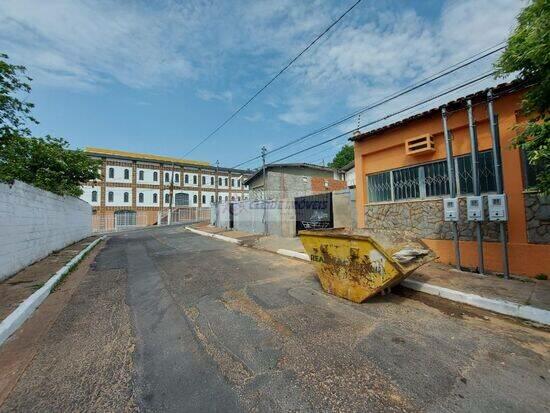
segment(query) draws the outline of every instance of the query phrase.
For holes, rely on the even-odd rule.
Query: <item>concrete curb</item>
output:
[[[501,314],[515,317],[546,325],[550,325],[550,311],[527,305],[520,304],[504,300],[491,299],[473,294],[466,293],[409,279],[405,279],[400,283],[406,287],[421,292],[441,297],[449,300],[466,304]]]
[[[501,314],[511,316],[546,325],[550,325],[550,311],[527,305],[520,304],[504,300],[493,299],[450,289],[410,279],[405,279],[400,284],[406,287],[413,290],[440,297],[449,300],[462,303]],[[309,255],[286,249],[278,249],[277,254],[299,259],[306,261],[310,261]],[[240,244],[238,240],[228,237],[216,235],[186,227],[189,231],[202,235],[208,236],[235,243]]]
[[[191,232],[196,234],[210,237],[224,241],[229,242],[236,244],[241,244],[241,241],[237,239],[221,235],[209,233],[204,231],[202,231],[189,227],[185,227],[185,229]]]
[[[90,244],[58,271],[39,289],[26,299],[11,313],[0,324],[0,345],[12,335],[31,315],[38,306],[44,301],[61,278],[70,271],[72,267],[78,263],[88,251],[105,238],[104,236],[97,239]]]
[[[285,249],[279,249],[275,252],[278,254],[287,256],[300,259],[307,261],[310,261],[310,257],[307,254]]]

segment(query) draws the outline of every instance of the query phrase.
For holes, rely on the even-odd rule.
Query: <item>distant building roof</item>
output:
[[[517,79],[510,82],[504,83],[491,87],[487,88],[457,99],[427,110],[399,120],[395,122],[355,135],[348,140],[353,141],[359,141],[387,130],[401,126],[409,122],[425,117],[429,116],[440,111],[444,106],[450,111],[458,109],[468,100],[472,100],[475,104],[485,99],[488,91],[492,89],[495,96],[496,97],[512,93],[519,90],[525,89],[532,86],[523,81]]]
[[[125,151],[92,147],[86,147],[84,151],[93,155],[109,156],[117,158],[125,158],[138,160],[162,162],[167,163],[173,163],[200,166],[209,166],[210,162],[191,160],[157,155],[129,152]]]
[[[319,165],[306,163],[287,163],[283,164],[266,164],[266,173],[269,169],[282,168],[299,168],[319,170],[326,171],[334,172],[335,169]],[[258,176],[264,172],[260,167],[256,172],[245,181],[244,184],[247,185]]]
[[[343,171],[346,172],[350,170],[354,167],[354,160],[352,161],[344,166],[345,167],[340,168],[342,172]]]

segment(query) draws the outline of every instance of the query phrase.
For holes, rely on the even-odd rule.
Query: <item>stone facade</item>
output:
[[[529,243],[544,244],[550,244],[550,196],[545,196],[535,193],[524,193],[525,210],[527,227],[527,237]]]
[[[444,221],[443,204],[441,199],[433,199],[429,200],[370,204],[365,206],[365,228],[372,230],[394,230],[411,232],[421,238],[430,239],[439,239],[452,240],[452,234],[451,223]],[[459,201],[460,208],[459,235],[461,240],[475,240],[475,223],[466,221],[466,199],[462,197]],[[482,225],[484,241],[499,241],[498,223],[488,221],[487,202],[485,197],[485,221]]]

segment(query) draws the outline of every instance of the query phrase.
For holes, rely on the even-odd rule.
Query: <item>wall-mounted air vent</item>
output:
[[[435,147],[433,139],[433,136],[429,134],[424,135],[413,138],[407,139],[405,144],[406,148],[406,155],[421,155],[426,153],[435,151]]]

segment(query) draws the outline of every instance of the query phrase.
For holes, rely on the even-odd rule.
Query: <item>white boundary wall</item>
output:
[[[92,210],[91,205],[75,197],[62,197],[16,180],[13,185],[0,183],[0,280],[4,280],[29,265],[47,256],[52,252],[63,248],[92,234]]]

